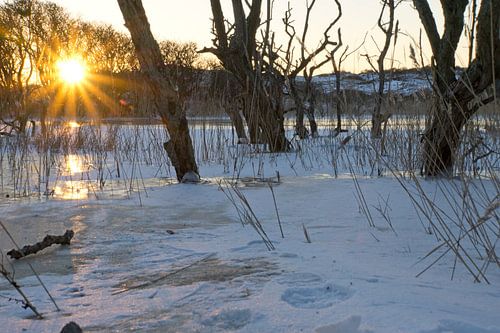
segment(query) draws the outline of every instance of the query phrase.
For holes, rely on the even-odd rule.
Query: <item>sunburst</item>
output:
[[[74,120],[83,113],[92,120],[99,119],[99,114],[97,106],[99,104],[113,114],[121,108],[118,100],[108,94],[100,88],[106,86],[126,85],[126,83],[118,79],[106,75],[94,73],[91,68],[86,63],[82,57],[76,55],[71,57],[61,58],[55,65],[55,71],[57,78],[50,90],[53,97],[48,110],[49,117],[57,117],[62,116],[67,119]]]
[[[58,71],[59,73],[59,77],[65,84],[70,85],[76,85],[82,83],[85,78],[87,70],[86,71],[86,66],[83,61],[77,58],[72,58],[68,59],[60,60],[57,64]]]

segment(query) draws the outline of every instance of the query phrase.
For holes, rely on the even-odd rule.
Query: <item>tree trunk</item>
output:
[[[305,93],[305,112],[308,118],[310,127],[310,133],[312,137],[317,137],[318,131],[317,125],[314,114],[315,109],[316,105],[316,91],[314,87],[312,81],[312,76],[307,76],[305,82],[306,86]]]
[[[238,143],[247,142],[247,137],[242,117],[238,106],[234,102],[227,102],[226,105],[225,109],[230,118],[237,135],[238,139]]]
[[[167,152],[175,169],[178,181],[183,179],[184,175],[193,172],[198,176],[198,169],[194,155],[194,151],[189,133],[188,124],[184,110],[180,107],[177,94],[170,84],[166,76],[166,69],[160,49],[150,30],[149,23],[141,0],[117,0],[125,21],[125,24],[131,35],[139,62],[153,96],[153,103],[158,111],[162,121],[168,131],[170,138],[169,144],[172,148]]]
[[[308,111],[306,113],[309,122],[311,135],[314,138],[318,136],[318,128],[316,120],[315,121],[314,109],[308,109]]]
[[[341,132],[342,128],[341,129],[342,123],[342,110],[341,89],[341,75],[340,71],[341,70],[336,68],[337,67],[335,64],[335,68],[336,88],[336,99],[335,97],[336,113],[337,119],[336,132],[339,133]]]
[[[478,18],[476,53],[475,58],[460,80],[449,77],[447,83],[442,79],[448,76],[444,71],[443,64],[449,64],[452,56],[454,66],[454,51],[446,51],[449,46],[444,46],[441,52],[449,55],[447,59],[442,55],[437,57],[441,62],[437,66],[435,82],[438,88],[439,100],[429,126],[423,138],[424,142],[423,150],[424,156],[423,170],[426,175],[433,176],[444,174],[448,176],[452,173],[461,136],[461,131],[463,127],[481,105],[492,101],[495,94],[486,97],[478,103],[471,103],[479,98],[482,93],[495,82],[495,78],[500,77],[500,21],[500,0],[483,0]],[[459,1],[455,2],[450,0],[445,8],[445,15],[452,18],[446,20],[463,22],[463,13],[467,2]],[[458,41],[463,26],[457,26],[445,21],[445,29],[444,36],[453,36],[453,41]],[[459,31],[446,31],[454,28]],[[430,36],[431,45],[434,38]],[[449,43],[449,41],[443,41],[440,43]]]
[[[304,108],[300,104],[296,106],[296,115],[295,134],[301,139],[305,139],[308,135],[308,131],[304,124]]]
[[[390,43],[394,33],[397,33],[398,27],[398,22],[394,29],[395,9],[396,5],[394,0],[383,0],[383,7],[379,16],[378,25],[380,29],[385,35],[385,42],[377,61],[378,68],[377,71],[379,81],[377,95],[376,104],[372,116],[372,122],[371,137],[379,139],[382,137],[382,126],[385,117],[382,113],[382,108],[384,96],[385,84],[385,72],[384,63],[388,50],[389,52]],[[389,21],[386,26],[382,21],[383,20],[383,16],[386,6],[389,8]]]
[[[251,143],[256,144],[262,143],[262,139],[261,128],[259,127],[260,119],[260,115],[258,111],[258,103],[256,99],[252,93],[246,92],[243,97],[243,114],[245,119],[247,123],[249,136]]]
[[[304,107],[302,99],[299,94],[298,90],[296,86],[295,80],[290,80],[290,92],[292,95],[294,101],[296,112],[295,133],[301,140],[307,137],[308,133],[307,129],[304,125]]]

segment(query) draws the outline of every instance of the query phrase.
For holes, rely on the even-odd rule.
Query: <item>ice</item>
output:
[[[2,332],[59,332],[66,323],[73,321],[89,332],[283,332],[355,333],[380,332],[439,333],[449,332],[500,333],[500,318],[497,310],[500,305],[500,271],[491,262],[488,272],[489,284],[475,283],[465,268],[450,254],[420,277],[416,277],[430,262],[421,260],[438,244],[437,235],[428,233],[400,181],[415,191],[412,181],[391,176],[373,177],[364,169],[357,174],[357,184],[341,164],[334,172],[330,154],[354,154],[357,137],[342,151],[324,135],[316,139],[300,141],[303,155],[296,151],[280,155],[259,152],[260,147],[236,144],[224,152],[236,158],[229,170],[215,158],[200,166],[201,181],[197,185],[179,184],[164,172],[158,177],[156,167],[142,165],[143,178],[116,179],[108,174],[104,190],[91,187],[84,197],[62,197],[11,199],[0,202],[0,218],[19,244],[30,244],[48,233],[57,234],[64,229],[74,229],[75,237],[68,247],[54,246],[34,256],[12,263],[4,256],[6,267],[15,271],[16,280],[44,316],[45,320],[34,320],[30,312],[9,299],[20,297],[4,279],[0,279],[0,319]],[[270,251],[252,227],[241,222],[237,211],[221,190],[222,180],[239,187],[277,250]],[[461,202],[449,189],[461,184],[456,180],[421,180],[422,189],[451,217],[457,217],[448,203]],[[375,227],[370,227],[356,196],[358,185],[372,211]],[[26,263],[34,267],[62,310],[57,312]],[[495,183],[486,179],[481,182],[470,180],[469,185],[495,196]],[[395,233],[374,207],[379,207],[384,199],[388,202],[388,211]],[[1,232],[0,239],[2,253],[13,247],[6,234]],[[281,237],[275,209],[279,212],[285,238]],[[313,243],[304,242],[303,224],[307,229]],[[122,173],[131,174],[132,166],[123,165]],[[457,232],[456,226],[450,222],[450,231]],[[270,185],[277,199],[275,207]]]

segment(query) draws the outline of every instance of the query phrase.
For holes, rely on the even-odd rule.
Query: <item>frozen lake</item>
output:
[[[47,234],[62,234],[67,228],[76,231],[71,246],[54,246],[34,256],[12,262],[4,254],[13,247],[5,232],[0,232],[2,260],[45,319],[37,320],[12,299],[20,298],[6,280],[0,280],[0,319],[5,332],[57,332],[68,321],[75,321],[89,332],[406,332],[424,333],[451,332],[499,333],[500,268],[477,244],[499,241],[498,209],[484,215],[498,200],[498,179],[413,179],[411,171],[400,172],[406,162],[418,173],[417,162],[402,158],[398,145],[418,143],[418,133],[393,130],[389,142],[388,156],[401,169],[392,169],[374,156],[363,131],[351,126],[349,133],[334,137],[329,135],[330,127],[322,124],[320,138],[292,142],[295,150],[285,154],[268,154],[261,145],[234,145],[230,126],[217,120],[197,123],[191,128],[203,183],[195,185],[176,184],[161,145],[166,136],[160,125],[136,125],[75,126],[60,132],[59,150],[47,153],[31,143],[23,150],[18,144],[15,154],[2,145],[4,168],[0,218],[19,245],[32,244]],[[459,255],[470,254],[480,270],[472,269],[475,275],[443,243],[444,230],[461,244]],[[275,249],[270,251],[243,212],[252,210]],[[464,237],[469,221],[483,215],[485,236]],[[62,310],[57,312],[27,264],[31,263]],[[249,206],[242,205],[236,191],[243,195]],[[27,161],[17,165],[20,169],[12,169],[12,161]],[[353,138],[346,145],[340,144],[348,134]],[[277,216],[284,230],[282,239]],[[478,212],[468,211],[473,204]],[[474,284],[474,275],[482,282]],[[466,185],[469,195],[462,194]]]

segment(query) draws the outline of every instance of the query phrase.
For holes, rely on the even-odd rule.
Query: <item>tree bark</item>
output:
[[[175,169],[178,181],[182,180],[183,176],[189,172],[199,173],[194,154],[194,150],[192,144],[185,112],[179,103],[178,97],[175,90],[170,84],[167,77],[167,70],[158,44],[151,33],[150,26],[141,0],[117,0],[125,21],[125,25],[130,32],[135,49],[141,68],[145,76],[153,97],[153,103],[158,111],[163,124],[165,125],[168,131],[170,139],[169,144],[173,148],[166,151]]]
[[[236,104],[227,102],[225,108],[226,112],[229,116],[236,132],[238,139],[238,143],[247,142],[247,138],[244,126],[243,120],[240,114],[240,110]]]
[[[471,103],[475,100],[500,77],[500,16],[500,0],[483,0],[481,6],[478,17],[476,55],[474,60],[459,80],[455,80],[455,74],[451,75],[445,66],[453,64],[451,68],[454,69],[454,54],[462,29],[464,13],[467,1],[442,1],[445,17],[445,30],[438,49],[439,55],[434,54],[436,61],[436,74],[434,79],[440,99],[432,116],[430,124],[424,136],[424,159],[423,170],[426,175],[433,176],[444,174],[448,175],[452,174],[458,148],[460,141],[462,128],[482,104],[488,103],[494,99],[490,95],[478,103]],[[436,43],[435,35],[431,34],[429,38],[431,45]],[[426,2],[421,0],[414,0],[414,4]],[[426,31],[435,29],[426,27]],[[433,52],[438,47],[434,44]],[[422,23],[430,20],[422,19]],[[423,14],[419,11],[421,18]]]

